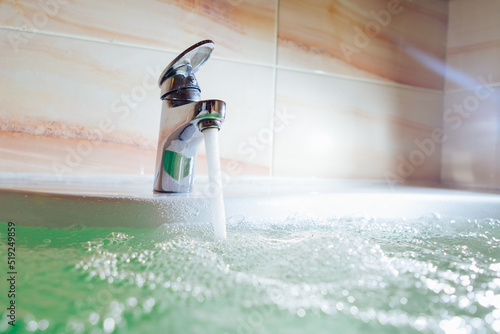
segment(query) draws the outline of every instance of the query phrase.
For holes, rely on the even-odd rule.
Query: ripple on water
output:
[[[228,219],[228,239],[214,242],[211,227],[203,225],[177,224],[165,225],[156,230],[52,229],[19,227],[23,274],[23,293],[19,295],[18,322],[28,332],[36,331],[81,333],[94,331],[103,333],[169,330],[186,332],[271,333],[279,331],[290,333],[343,331],[350,332],[396,332],[400,331],[462,333],[500,331],[500,220],[453,220],[430,216],[415,220],[385,220],[366,217],[349,217],[318,220],[293,215],[282,221],[250,221],[241,216]],[[0,331],[9,330],[4,318],[0,323]]]

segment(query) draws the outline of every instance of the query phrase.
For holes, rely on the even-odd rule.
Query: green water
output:
[[[232,217],[227,222],[228,238],[222,242],[214,242],[211,227],[173,224],[155,230],[75,228],[53,229],[17,226],[16,327],[9,326],[5,317],[8,300],[6,280],[2,278],[0,285],[0,301],[1,309],[0,332],[89,333],[406,333],[418,332],[473,333],[493,333],[500,330],[500,220],[477,221],[438,219],[431,216],[411,221],[378,220],[362,218],[348,218],[319,221],[295,216],[282,221],[266,222],[251,222],[242,217]],[[3,275],[7,276],[6,223],[0,223],[0,258]]]

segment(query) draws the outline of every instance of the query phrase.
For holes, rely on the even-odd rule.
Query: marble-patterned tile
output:
[[[449,19],[447,44],[449,48],[455,48],[484,43],[499,40],[500,34],[500,21],[498,16],[500,11],[500,2],[497,0],[482,0],[478,1],[460,0],[449,1]]]
[[[3,171],[9,171],[16,166],[28,171],[53,170],[53,164],[72,165],[67,163],[69,151],[81,152],[79,162],[68,172],[79,173],[110,172],[116,164],[127,164],[126,168],[117,167],[117,172],[150,173],[156,157],[150,152],[156,151],[161,104],[157,79],[162,70],[177,54],[40,34],[31,38],[30,43],[17,52],[11,48],[6,35],[20,32],[0,29],[0,44],[2,62],[0,88],[3,93],[0,97],[0,132],[11,140],[1,141],[0,148],[2,152],[0,165]],[[213,59],[201,70],[198,78],[203,91],[203,98],[219,98],[228,102],[228,118],[221,135],[221,158],[232,166],[238,160],[237,170],[250,174],[268,174],[270,166],[270,143],[256,153],[251,161],[245,159],[245,152],[241,153],[236,143],[245,139],[269,124],[272,118],[274,81],[272,68]],[[126,152],[142,152],[136,157],[111,161],[104,157],[126,156]],[[46,141],[47,145],[29,146],[29,141],[34,138],[38,142]],[[16,154],[11,150],[12,137],[17,139]]]
[[[273,168],[273,175],[347,178],[373,178],[395,180],[416,180],[437,181],[439,177],[440,142],[428,143],[433,137],[433,131],[441,125],[442,93],[414,88],[342,79],[334,77],[283,70],[279,70],[277,80],[277,115],[281,115],[275,119],[275,138]],[[410,168],[405,169],[408,160],[412,160]]]
[[[2,106],[0,111],[1,123],[1,130],[22,132],[48,136],[54,135],[69,138],[85,138],[111,142],[119,142],[146,148],[152,148],[156,145],[157,135],[152,133],[151,129],[157,129],[161,104],[157,79],[163,67],[175,54],[39,34],[21,51],[17,52],[10,47],[7,36],[22,33],[6,30],[0,30],[0,39],[3,65],[0,69],[2,95],[0,99]]]
[[[228,174],[252,174],[269,175],[271,166],[272,126],[274,110],[274,68],[244,64],[215,59],[207,62],[197,75],[202,92],[202,99],[219,99],[226,102],[226,119],[219,132],[219,140],[220,152],[222,159],[222,169],[226,170]],[[204,147],[200,151],[204,156]],[[201,164],[199,168],[203,168],[206,164]]]
[[[474,187],[493,188],[499,186],[500,174],[499,146],[500,140],[500,87],[489,87],[490,91],[484,90],[482,95],[477,95],[476,91],[447,92],[445,95],[443,127],[447,139],[443,143],[441,180],[445,184],[460,185]]]
[[[500,21],[497,16],[500,11],[500,0],[483,0],[479,2],[457,0],[450,3],[447,59],[448,65],[447,78],[445,86],[447,90],[460,89],[473,89],[477,84],[478,77],[492,76],[492,83],[500,82],[500,42]]]
[[[0,29],[1,56],[2,60],[0,88],[3,93],[0,97],[0,131],[5,139],[0,142],[2,171],[46,172],[50,171],[62,176],[72,174],[124,172],[133,173],[149,173],[154,165],[154,153],[157,143],[158,122],[161,108],[157,78],[165,63],[175,55],[162,52],[39,34],[35,35]],[[9,36],[29,36],[30,41],[22,50],[14,50],[9,43]]]
[[[413,1],[405,0],[336,0],[332,1],[318,0],[309,1],[283,0],[279,4],[279,29],[278,64],[282,67],[325,72],[360,78],[394,82],[419,87],[442,90],[444,82],[448,2],[441,0],[436,1],[430,0]]]
[[[253,1],[233,0],[175,0],[163,1],[147,0],[143,1],[125,0],[100,1],[96,0],[60,0],[46,1],[9,0],[0,2],[0,25],[75,37],[102,41],[112,43],[129,44],[178,52],[183,50],[184,46],[193,44],[204,39],[213,39],[220,47],[219,57],[259,63],[269,64],[274,63],[276,26],[276,12],[277,0],[257,0]],[[21,42],[19,48],[23,48],[25,43]]]
[[[490,84],[496,84],[500,83],[500,36],[497,45],[489,44],[474,45],[470,47],[456,48],[448,50],[447,65],[447,77],[445,87],[447,91],[460,89],[472,89],[482,84],[485,80]]]
[[[38,135],[30,133],[7,131],[0,131],[0,173],[34,173],[53,174],[63,179],[68,176],[75,175],[106,174],[153,174],[156,155],[156,151],[116,142],[99,142],[81,138],[64,138],[57,136]]]

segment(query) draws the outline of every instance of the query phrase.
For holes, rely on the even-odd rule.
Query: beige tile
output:
[[[447,10],[448,5],[447,1],[432,1],[428,0],[415,2],[408,1],[386,0],[367,1],[361,0],[337,0],[333,1],[319,0],[308,1],[284,0],[280,2],[279,17],[279,38],[278,61],[279,66],[297,68],[314,71],[320,71],[362,78],[396,82],[419,87],[438,89],[443,89],[444,64],[446,49]],[[429,67],[427,63],[429,58],[434,59],[439,67],[437,72]],[[371,36],[363,33],[366,26],[374,32]],[[397,5],[390,12],[388,8],[389,3]]]
[[[449,1],[448,48],[454,48],[468,46],[477,44],[481,44],[493,41],[498,41],[500,38],[500,21],[498,16],[500,11],[500,1],[496,0],[482,0],[478,1],[460,0]]]
[[[446,90],[469,89],[479,86],[484,79],[491,84],[500,83],[500,38],[497,44],[477,44],[471,47],[466,47],[449,50],[447,60],[448,72],[445,86]]]
[[[498,150],[500,138],[498,134],[500,130],[500,88],[496,87],[490,96],[485,94],[480,100],[474,91],[450,92],[446,93],[444,104],[445,108],[443,125],[447,138],[443,144],[442,165],[441,176],[443,183],[457,185],[492,188],[498,185],[500,173],[499,154]]]
[[[220,152],[222,157],[234,162],[235,168],[225,168],[233,169],[246,174],[269,174],[271,165],[272,127],[274,104],[274,68],[236,63],[220,60],[211,60],[199,71],[197,76],[202,92],[202,99],[220,99],[226,102],[226,120],[222,126],[219,135]],[[204,155],[204,147],[201,147],[201,154]]]
[[[492,76],[492,83],[500,82],[500,33],[500,21],[497,16],[500,11],[500,0],[483,0],[479,2],[457,0],[450,2],[450,9],[448,35],[448,48],[447,52],[448,70],[446,84],[446,90],[463,89],[468,89],[476,87],[479,76]]]
[[[274,152],[273,168],[274,175],[300,176],[366,178],[384,178],[391,173],[399,175],[398,169],[402,161],[419,149],[415,141],[426,141],[436,127],[440,127],[441,119],[442,94],[435,92],[325,76],[280,70],[277,79],[277,114],[288,115],[287,122],[277,119]],[[439,175],[440,145],[436,144],[413,171],[402,178],[417,180],[437,181]]]
[[[24,134],[18,140],[32,136],[38,141],[49,140],[50,145],[33,148],[21,145],[12,165],[10,160],[13,156],[8,144],[3,141],[0,149],[8,153],[0,158],[3,171],[9,171],[20,164],[22,170],[39,171],[51,171],[51,161],[64,163],[68,144],[74,151],[79,141],[87,141],[93,144],[92,153],[85,157],[70,173],[112,172],[113,161],[97,158],[121,154],[112,150],[141,151],[141,159],[127,159],[127,168],[116,167],[117,172],[149,173],[155,162],[152,153],[156,150],[161,106],[160,93],[157,83],[158,75],[177,54],[38,34],[30,39],[30,43],[17,52],[9,46],[7,35],[21,33],[0,29],[1,56],[2,60],[0,88],[4,93],[0,98],[0,132]],[[220,136],[220,151],[227,170],[250,174],[269,174],[271,142],[259,145],[259,149],[248,152],[249,140],[262,129],[270,127],[273,111],[274,78],[272,68],[212,59],[199,73],[198,77],[205,99],[218,98],[226,101],[228,106],[228,117]],[[206,171],[206,167],[199,166],[199,170]]]
[[[118,142],[150,149],[155,147],[158,134],[150,129],[157,129],[161,103],[157,83],[157,78],[162,68],[173,58],[175,54],[38,34],[21,50],[16,52],[9,46],[8,36],[21,33],[7,30],[0,30],[0,41],[2,52],[2,60],[0,88],[3,93],[0,99],[1,130],[25,132],[39,135],[94,139],[110,142]]]
[[[219,57],[269,64],[274,62],[276,18],[276,0],[257,0],[253,1],[233,0],[208,0],[188,1],[184,0],[156,1],[113,0],[109,1],[87,0],[68,1],[64,0],[44,1],[19,0],[0,3],[0,25],[15,27],[24,27],[32,30],[94,39],[111,43],[123,43],[163,49],[178,52],[203,39],[213,39],[219,46]],[[43,5],[49,3],[53,6]]]
[[[500,153],[499,123],[500,97],[498,83],[500,79],[500,23],[497,16],[500,9],[500,2],[496,0],[485,0],[478,2],[455,0],[450,2],[447,57],[448,65],[447,78],[445,87],[447,91],[444,106],[444,128],[448,138],[443,145],[441,180],[447,184],[486,188],[493,188],[500,186]],[[494,95],[488,96],[484,83],[491,85],[488,89],[495,89]]]
[[[72,175],[103,174],[153,174],[156,155],[155,150],[140,148],[136,146],[119,143],[94,141],[83,138],[63,138],[55,136],[45,136],[19,132],[0,131],[0,172],[25,173],[37,173],[52,174],[62,178]]]
[[[0,171],[56,173],[61,175],[95,173],[153,173],[160,109],[159,89],[156,83],[158,74],[175,54],[39,34],[22,34],[29,37],[29,42],[16,52],[9,44],[9,38],[22,35],[10,30],[0,30],[0,37],[2,65],[0,69],[0,88],[4,93],[0,98],[0,132],[4,139],[0,144]]]

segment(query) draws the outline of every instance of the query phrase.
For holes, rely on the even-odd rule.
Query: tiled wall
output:
[[[428,68],[417,56],[423,54],[445,62],[447,18],[447,1],[388,1],[338,0],[334,1],[316,0],[309,1],[281,0],[279,14],[277,90],[276,111],[289,113],[296,118],[275,137],[273,168],[276,175],[377,178],[396,182],[405,179],[437,181],[439,177],[440,146],[436,145],[430,154],[416,160],[413,153],[418,148],[416,141],[429,137],[433,129],[440,124],[444,77]]]
[[[96,173],[153,173],[160,110],[159,89],[154,85],[160,72],[183,49],[203,39],[213,39],[216,44],[215,54],[198,74],[203,98],[219,98],[228,102],[227,119],[220,133],[223,167],[229,174],[371,178],[399,181],[404,179],[439,181],[441,164],[440,130],[442,126],[444,88],[447,102],[462,91],[445,79],[444,62],[469,64],[475,76],[476,55],[453,60],[452,54],[481,52],[483,46],[492,50],[486,58],[493,62],[498,51],[498,39],[490,38],[478,42],[472,32],[463,34],[462,44],[453,40],[453,30],[468,31],[461,23],[448,31],[448,11],[460,21],[456,12],[462,0],[324,0],[198,0],[187,1],[8,0],[0,2],[0,172],[42,172],[62,175]],[[445,142],[442,178],[453,183],[461,173],[451,169],[450,140]],[[204,171],[203,148],[197,170]],[[497,0],[483,0],[497,6]]]
[[[249,161],[237,146],[273,122],[277,2],[265,0],[251,1],[228,0],[166,1],[133,1],[67,0],[13,1],[0,1],[0,83],[2,92],[0,114],[0,171],[56,173],[60,175],[95,173],[153,173],[161,107],[160,92],[156,84],[159,74],[180,51],[203,39],[213,39],[217,45],[214,57],[197,76],[205,98],[224,99],[228,105],[228,118],[220,137],[222,157],[225,163],[236,159],[238,173],[270,174],[271,143],[265,143]],[[199,161],[198,168],[206,169],[204,161]]]
[[[449,23],[448,36],[446,90],[444,102],[443,125],[447,137],[443,146],[441,179],[446,184],[488,188],[500,188],[500,182],[500,18],[500,0],[490,0],[470,1],[464,0],[451,0],[449,8]]]

